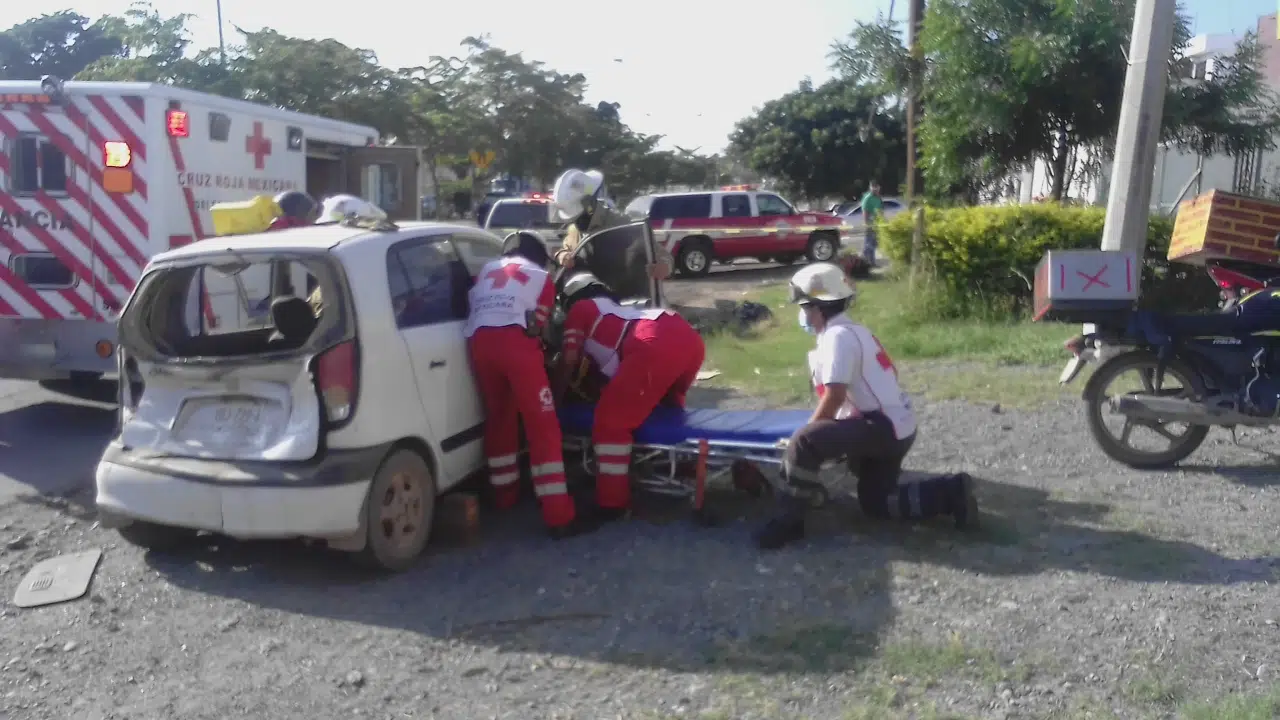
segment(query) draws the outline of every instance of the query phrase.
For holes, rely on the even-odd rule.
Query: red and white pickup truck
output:
[[[631,202],[626,209],[628,216],[649,221],[657,241],[670,251],[676,262],[676,272],[686,276],[700,276],[709,272],[714,262],[730,262],[739,258],[755,258],[762,262],[792,263],[802,257],[821,262],[831,261],[838,253],[841,243],[841,219],[833,214],[817,212],[799,212],[788,202],[776,194],[741,185],[724,187],[718,190],[644,195]]]

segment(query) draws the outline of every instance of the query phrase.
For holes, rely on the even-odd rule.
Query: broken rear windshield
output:
[[[163,268],[147,275],[137,297],[126,310],[122,323],[139,332],[138,339],[163,355],[180,357],[205,356],[225,357],[300,348],[318,327],[341,325],[339,279],[323,257],[289,259],[251,254],[217,258],[204,265]],[[295,307],[283,307],[273,315],[273,307],[290,301]],[[287,327],[279,327],[278,316],[289,320]]]

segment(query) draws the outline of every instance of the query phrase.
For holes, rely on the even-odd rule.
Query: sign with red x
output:
[[[1108,265],[1104,265],[1095,272],[1097,273],[1091,274],[1078,270],[1075,273],[1086,280],[1080,292],[1087,292],[1093,285],[1097,285],[1103,288],[1111,288],[1110,284],[1101,279],[1108,269]]]

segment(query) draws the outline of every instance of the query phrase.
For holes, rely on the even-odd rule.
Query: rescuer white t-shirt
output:
[[[855,323],[843,314],[831,318],[817,338],[817,346],[808,356],[812,385],[821,397],[827,384],[847,384],[848,392],[844,405],[837,411],[836,419],[842,419],[879,410],[892,422],[897,439],[904,439],[916,431],[917,423],[909,397],[898,384],[896,368],[878,340],[866,327]]]

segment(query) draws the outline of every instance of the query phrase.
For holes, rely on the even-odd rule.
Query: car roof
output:
[[[506,204],[550,204],[551,200],[547,198],[514,197],[516,198],[504,198],[496,201],[493,205]]]
[[[340,224],[329,224],[286,229],[262,233],[213,237],[154,255],[151,262],[178,261],[209,254],[225,252],[292,251],[328,251],[340,245],[350,245],[385,237],[390,233],[397,234],[411,232],[416,236],[442,234],[464,231],[485,233],[482,229],[460,224],[424,221],[396,223],[396,230],[377,230]]]

